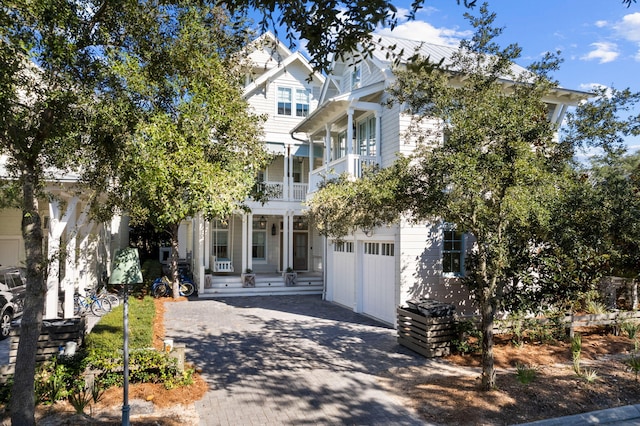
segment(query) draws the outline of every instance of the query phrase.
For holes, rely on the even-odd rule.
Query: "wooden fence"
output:
[[[39,363],[50,359],[66,348],[68,342],[75,342],[77,348],[80,348],[85,335],[86,326],[85,317],[72,319],[51,321],[44,321],[37,344],[36,357],[36,362]],[[13,327],[10,335],[9,360],[9,364],[0,366],[0,383],[5,383],[14,373],[21,327],[17,327]]]

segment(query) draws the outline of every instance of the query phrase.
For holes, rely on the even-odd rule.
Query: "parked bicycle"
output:
[[[104,285],[100,290],[98,294],[98,297],[102,297],[107,299],[111,304],[112,309],[120,305],[121,300],[120,295],[109,291]]]
[[[167,297],[172,295],[172,285],[171,281],[167,276],[163,276],[154,280],[151,290],[152,295],[156,298],[163,297]],[[192,295],[195,291],[195,286],[193,282],[187,277],[181,274],[179,277],[180,282],[179,293],[182,296],[188,297]]]
[[[84,297],[78,293],[74,293],[74,314],[78,316],[86,314],[89,310],[94,316],[101,316],[112,310],[112,306],[109,300],[104,297],[100,297],[92,288],[85,288],[86,294]]]

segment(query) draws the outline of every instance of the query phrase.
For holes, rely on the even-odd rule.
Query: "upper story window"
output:
[[[284,115],[291,116],[292,112],[292,89],[284,87],[278,87],[277,92],[277,111],[278,115]]]
[[[455,227],[451,225],[446,225],[443,231],[443,248],[442,252],[443,258],[443,272],[445,275],[460,276],[464,276],[464,259],[465,255],[464,246],[465,235],[455,229]]]
[[[277,114],[284,116],[293,116],[294,104],[295,102],[295,117],[304,117],[308,116],[310,108],[310,91],[306,89],[295,89],[288,87],[278,87],[277,92]]]
[[[360,65],[354,65],[354,66],[351,73],[351,90],[358,89],[361,85],[361,69]]]
[[[296,89],[296,117],[304,117],[308,116],[309,112],[310,102],[310,94],[309,90],[305,89]]]

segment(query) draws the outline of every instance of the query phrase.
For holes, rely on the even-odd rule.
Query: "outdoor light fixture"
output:
[[[264,216],[261,216],[258,222],[259,228],[262,229],[266,229],[267,220],[266,219]]]
[[[297,217],[294,222],[294,229],[299,230],[301,230],[305,228],[305,224],[303,219],[301,217]]]
[[[109,280],[109,284],[124,284],[123,319],[123,380],[124,378],[123,391],[122,426],[130,426],[129,420],[130,408],[128,402],[129,351],[128,344],[128,288],[129,284],[143,283],[143,279],[140,264],[138,250],[135,248],[124,248],[117,252],[115,258],[111,275]]]
[[[274,236],[275,236],[277,232],[275,222],[273,225],[272,223],[271,231],[271,235]]]

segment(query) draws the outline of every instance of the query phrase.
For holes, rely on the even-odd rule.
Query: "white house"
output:
[[[47,289],[44,318],[51,319],[62,317],[68,318],[73,317],[73,295],[76,290],[84,294],[84,288],[96,288],[103,274],[110,272],[111,256],[117,249],[128,246],[128,223],[125,218],[116,217],[109,223],[96,223],[89,218],[87,200],[78,184],[79,177],[74,174],[53,172],[48,174],[45,192],[49,198],[39,200],[40,214],[43,221],[44,235],[43,249],[49,262],[46,275]],[[21,210],[14,208],[0,209],[0,265],[9,266],[24,266],[25,252],[21,229]],[[6,170],[7,156],[0,156],[0,179],[12,179],[11,174]]]
[[[458,280],[464,273],[464,256],[471,243],[465,236],[441,223],[412,224],[403,220],[397,225],[354,233],[343,242],[328,241],[326,249],[326,299],[394,325],[396,307],[411,298],[426,297],[455,304],[457,312],[470,314],[475,311],[466,288]],[[375,39],[380,40],[370,56],[365,58],[351,56],[338,59],[333,63],[332,72],[325,81],[319,101],[320,106],[292,130],[293,136],[307,139],[311,152],[321,148],[324,153],[321,163],[316,161],[309,177],[309,193],[313,193],[323,178],[346,172],[358,179],[364,165],[376,164],[386,168],[393,163],[398,153],[407,155],[415,148],[403,135],[411,119],[397,104],[391,108],[384,106],[389,96],[384,90],[393,79],[392,59],[387,56],[388,49],[407,52],[411,56],[418,48],[422,56],[429,56],[433,61],[446,60],[458,49],[376,34]],[[587,93],[562,89],[557,89],[548,95],[549,121],[560,125],[567,108],[588,97]],[[515,69],[525,70],[514,64]]]
[[[252,66],[248,69],[244,95],[255,113],[268,115],[268,119],[264,125],[264,142],[268,151],[273,155],[273,161],[258,175],[259,189],[269,193],[269,201],[264,204],[248,200],[249,213],[240,211],[225,220],[205,221],[198,218],[183,226],[180,240],[181,258],[192,256],[191,262],[200,297],[214,297],[235,295],[321,293],[323,289],[322,273],[323,265],[322,240],[303,216],[303,205],[308,193],[310,171],[323,165],[323,147],[310,147],[306,140],[297,140],[290,131],[318,107],[324,77],[314,71],[302,54],[291,51],[268,32],[251,44],[248,56]],[[287,286],[283,274],[289,268],[297,273],[295,286]],[[245,282],[241,276],[249,270],[253,274]]]

